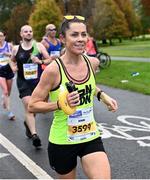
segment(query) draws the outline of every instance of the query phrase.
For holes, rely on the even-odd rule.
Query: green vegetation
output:
[[[45,26],[50,23],[55,24],[56,27],[59,27],[60,22],[62,19],[62,14],[60,9],[55,1],[56,0],[38,0],[35,6],[34,10],[30,15],[29,20],[29,24],[32,26],[34,34],[34,38],[39,41],[41,40],[43,35],[45,34]]]
[[[96,75],[96,79],[97,83],[110,86],[117,88],[129,90],[141,93],[148,95],[150,95],[150,75],[149,70],[150,72],[150,63],[140,62],[119,61],[112,61],[112,63],[110,67],[106,69],[101,69]],[[133,71],[134,72],[139,72],[139,75],[137,76],[132,76]],[[128,82],[122,83],[121,81],[124,80],[128,80]]]
[[[116,45],[115,46],[103,47],[100,48],[100,51],[106,52],[111,56],[115,56],[132,57],[150,57],[150,40],[142,40],[144,41],[138,40],[125,40],[121,43],[117,44],[115,43]]]
[[[102,38],[104,43],[105,38],[111,43],[114,38],[121,40],[125,38],[132,38],[139,35],[143,35],[149,32],[150,26],[150,1],[146,0],[131,0],[81,0],[32,0],[12,0],[14,1],[6,0],[0,0],[0,18],[1,22],[0,25],[0,29],[6,30],[7,34],[7,39],[15,44],[19,43],[20,40],[19,35],[20,27],[25,24],[29,23],[33,28],[34,38],[40,41],[44,33],[45,29],[45,25],[50,23],[54,23],[58,29],[63,17],[66,14],[76,14],[84,16],[86,20],[88,27],[88,33],[95,38],[101,40]]]

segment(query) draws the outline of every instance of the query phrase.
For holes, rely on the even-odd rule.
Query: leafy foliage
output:
[[[141,10],[141,20],[143,28],[143,33],[145,33],[150,32],[150,1],[148,0],[141,0],[142,7]]]
[[[88,32],[96,38],[101,39],[106,39],[106,38],[110,40],[117,37],[120,41],[122,37],[132,37],[139,34],[141,31],[141,25],[144,34],[150,31],[150,0],[12,0],[14,1],[6,0],[0,0],[0,18],[1,22],[0,24],[0,28],[5,30],[6,29],[9,35],[9,40],[11,36],[11,38],[14,42],[18,42],[19,38],[18,36],[20,29],[22,25],[27,23],[28,17],[29,19],[28,23],[33,27],[34,33],[36,39],[40,40],[43,35],[45,31],[45,26],[50,23],[54,23],[58,27],[63,16],[63,15],[68,14],[82,15],[86,18],[88,26]],[[34,4],[34,8],[32,14],[31,11]],[[24,9],[21,5],[25,5]],[[25,4],[29,5],[28,8]]]
[[[150,1],[148,0],[141,0],[142,5],[144,9],[146,15],[150,16]]]
[[[96,0],[95,9],[94,7],[93,14],[93,25],[96,38],[101,39],[104,37],[108,39],[117,38],[128,36],[130,35],[129,33],[127,21],[126,20],[123,12],[121,11],[113,0],[100,0],[102,1]]]
[[[140,34],[142,29],[139,16],[136,13],[133,8],[132,2],[129,0],[114,0],[117,4],[122,12],[123,12],[125,17],[128,24],[129,29],[131,33],[131,35],[132,37],[136,35],[139,35]]]
[[[26,23],[27,25],[28,19],[32,8],[33,7],[28,4],[28,3],[25,3],[18,5],[13,8],[10,19],[5,23],[5,26],[7,30],[8,39],[14,42],[15,44],[19,42],[20,38],[19,33],[20,35],[20,30],[21,26],[25,25]]]
[[[16,6],[20,5],[21,4],[29,4],[31,6],[34,1],[32,0],[1,0],[0,3],[0,21],[1,19],[0,27],[1,29],[5,29],[5,23],[11,16],[12,9]]]
[[[62,14],[59,8],[54,0],[37,0],[37,4],[36,2],[34,10],[32,13],[29,19],[29,23],[32,27],[34,32],[34,35],[37,40],[41,40],[41,39],[45,32],[45,26],[50,23],[52,23],[56,25],[56,27],[58,27],[62,18]]]

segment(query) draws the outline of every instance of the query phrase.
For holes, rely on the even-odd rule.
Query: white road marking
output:
[[[2,158],[10,155],[11,154],[5,153],[0,153],[0,158]]]
[[[4,136],[0,133],[0,144],[8,150],[20,163],[24,166],[38,179],[54,179],[50,176],[41,168],[33,161],[25,154],[12,143]]]
[[[139,146],[144,147],[150,147],[150,135],[149,137],[150,129],[150,118],[140,116],[124,115],[120,115],[122,116],[118,116],[117,119],[118,120],[122,123],[124,124],[122,125],[114,125],[110,126],[106,124],[108,123],[97,123],[99,129],[102,134],[102,138],[109,138],[113,137],[121,139],[132,140],[136,141],[139,145]],[[137,132],[137,135],[131,132]],[[140,132],[142,132],[142,134],[140,137]],[[145,132],[145,135],[143,135],[143,132]]]

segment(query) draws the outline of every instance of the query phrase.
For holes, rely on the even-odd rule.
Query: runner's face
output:
[[[56,35],[56,27],[53,25],[52,25],[47,28],[47,32],[48,32],[50,37],[54,38]]]
[[[25,27],[24,27],[21,32],[21,36],[23,40],[27,41],[31,41],[33,38],[33,32],[31,27],[29,26]]]
[[[87,40],[87,32],[86,25],[82,23],[73,22],[75,23],[70,23],[69,29],[66,32],[64,39],[64,41],[66,48],[67,49],[73,53],[78,55],[83,53],[84,52]]]
[[[0,32],[0,43],[1,43],[5,40],[5,36],[4,36],[3,32]]]

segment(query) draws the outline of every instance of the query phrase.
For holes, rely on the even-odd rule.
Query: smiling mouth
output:
[[[77,45],[73,46],[79,49],[82,49],[86,46],[82,45]]]

